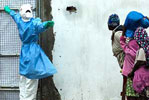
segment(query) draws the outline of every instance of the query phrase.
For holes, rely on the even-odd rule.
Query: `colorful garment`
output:
[[[127,80],[127,81],[126,85],[127,83],[126,88],[126,96],[137,97],[139,97],[139,94],[137,92],[136,94],[132,86],[132,82],[131,78],[128,77]]]
[[[145,67],[149,65],[149,59],[148,61],[149,55],[149,45],[148,36],[145,30],[141,27],[137,29],[134,36],[134,40],[135,38],[137,42],[141,48],[139,50],[136,57],[136,62],[139,61],[147,62],[147,64],[142,66],[140,66],[140,67],[136,72],[135,70],[133,81],[133,88],[137,91],[135,92],[141,93],[145,88],[145,87],[149,86],[149,69],[148,69]]]
[[[141,93],[145,88],[145,87],[149,86],[149,69],[145,69],[147,68],[145,66],[141,66],[141,68],[139,68],[136,72],[135,70],[133,81],[133,86],[134,90],[138,93]]]
[[[126,39],[124,36],[121,36],[120,39],[120,43],[123,50],[125,54],[124,62],[122,74],[127,77],[128,75],[132,70],[134,66],[133,66],[135,61],[136,55],[137,50],[139,49],[139,45],[137,44],[136,40],[130,40],[127,45],[126,41],[125,43]]]
[[[144,28],[141,27],[137,28],[137,30],[135,32],[134,38],[137,42],[141,48],[143,48],[146,54],[147,67],[148,65],[149,67],[149,38],[147,33]]]

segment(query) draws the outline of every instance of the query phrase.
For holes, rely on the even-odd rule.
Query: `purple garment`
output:
[[[126,42],[126,38],[123,36],[121,36],[120,39],[120,43],[123,50],[125,54],[124,63],[122,73],[124,76],[128,76],[128,75],[132,70],[133,69],[136,56],[136,53],[139,48],[139,46],[136,41],[137,40],[132,40],[128,42],[130,43],[126,44],[125,40]]]
[[[147,85],[148,87],[149,85],[149,69],[147,69],[147,66],[149,66],[149,38],[147,33],[145,29],[141,27],[139,27],[135,32],[134,38],[140,46],[142,49],[143,47],[144,52],[145,52],[147,64],[143,66],[139,66],[141,67],[134,73],[133,86],[133,88],[137,91],[135,92],[141,93]],[[141,54],[140,52],[139,54]]]
[[[145,66],[141,66],[141,68],[139,68],[136,72],[135,70],[135,74],[133,80],[133,87],[136,92],[141,93],[147,85],[148,87],[149,85],[149,69],[146,69]]]

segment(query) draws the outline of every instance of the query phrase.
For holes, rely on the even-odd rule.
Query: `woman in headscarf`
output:
[[[149,98],[149,94],[146,94],[149,92],[146,92],[149,91],[147,87],[149,87],[149,38],[147,33],[145,29],[141,27],[140,27],[135,31],[134,38],[137,42],[140,48],[137,53],[136,58],[136,59],[133,71],[132,70],[132,74],[134,73],[133,83],[133,87],[136,92],[141,94],[142,96],[142,94]],[[144,90],[148,90],[146,91]]]
[[[138,100],[139,95],[135,93],[132,87],[132,81],[130,77],[127,76],[131,73],[131,72],[133,68],[133,67],[135,61],[136,53],[139,49],[139,45],[138,45],[136,40],[132,39],[129,39],[124,36],[124,33],[123,36],[120,37],[120,43],[123,50],[125,54],[124,62],[122,71],[122,75],[123,73],[124,77],[127,77],[126,86],[125,84],[126,90],[126,92],[127,100]]]

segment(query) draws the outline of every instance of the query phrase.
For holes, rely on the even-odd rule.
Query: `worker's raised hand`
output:
[[[47,21],[47,23],[45,25],[46,28],[53,27],[54,25],[54,21]]]
[[[4,8],[5,12],[9,14],[11,10],[9,6],[5,6]]]

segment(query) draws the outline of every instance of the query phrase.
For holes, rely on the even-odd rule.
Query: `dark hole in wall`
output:
[[[76,7],[72,6],[68,6],[66,9],[66,11],[69,11],[70,13],[75,12],[76,14],[77,10]]]

